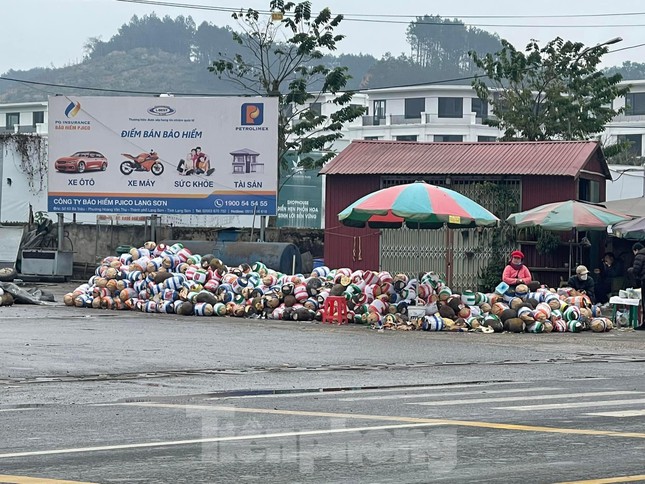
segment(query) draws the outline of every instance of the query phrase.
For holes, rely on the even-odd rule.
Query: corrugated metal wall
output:
[[[528,210],[547,203],[570,200],[576,198],[577,190],[576,181],[573,177],[557,176],[542,177],[534,176],[524,176],[522,179],[522,204],[521,211]]]
[[[380,176],[376,175],[350,176],[346,175],[326,175],[325,229],[324,258],[326,266],[333,268],[348,267],[352,269],[379,270],[379,230],[368,228],[358,229],[343,226],[338,220],[338,213],[363,196],[380,189]]]
[[[544,204],[549,203],[574,199],[577,197],[577,180],[573,177],[556,176],[546,177],[539,177],[527,176],[522,179],[523,196],[522,201],[522,211],[531,209]],[[534,279],[553,287],[557,287],[562,277],[568,278],[568,269],[564,266],[568,261],[568,251],[567,247],[561,247],[554,253],[544,255],[537,251],[535,244],[522,244],[521,249],[525,255],[525,264],[532,269],[532,275]],[[564,242],[569,239],[571,233],[564,233],[560,236]],[[524,238],[521,231],[519,235],[520,239]],[[546,268],[540,271],[535,268]]]

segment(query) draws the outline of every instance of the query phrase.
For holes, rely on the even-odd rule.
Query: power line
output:
[[[645,15],[645,12],[627,12],[623,13],[608,13],[586,14],[534,15],[466,15],[436,15],[445,18],[460,18],[503,19],[507,18],[511,19],[530,18],[576,18],[599,17],[633,16],[641,16]],[[354,14],[349,13],[341,15],[372,17],[401,18],[418,18],[423,16],[418,15],[400,14]]]
[[[375,23],[398,24],[408,24],[412,21],[371,18],[365,17],[411,18],[416,25],[460,26],[487,27],[530,28],[540,27],[565,28],[602,28],[635,27],[645,27],[645,24],[593,24],[583,25],[579,24],[565,25],[523,24],[478,24],[474,23],[421,21],[416,19],[423,17],[417,15],[385,14],[342,14],[345,21]],[[597,17],[636,16],[645,15],[645,12],[626,12],[628,13],[590,14],[539,15],[489,15],[453,16],[464,18],[498,19],[509,18],[515,19],[526,18],[574,18]],[[225,12],[233,13],[243,11],[241,8],[180,3],[157,0],[115,0],[120,2],[176,8]],[[256,10],[260,13],[268,15],[272,12],[268,10]],[[445,15],[444,18],[454,17]]]
[[[463,23],[452,23],[420,21],[414,21],[414,25],[435,25],[448,27],[452,26],[463,27],[467,26],[474,27],[501,28],[565,28],[614,28],[637,27],[645,27],[645,24],[563,24],[497,24]],[[353,18],[348,16],[343,18],[344,21],[373,23],[390,24],[409,24],[413,22],[394,20],[381,20],[375,19]]]
[[[578,18],[609,17],[636,16],[645,16],[645,12],[613,12],[609,13],[549,14],[513,15],[492,15],[488,14],[484,15],[436,15],[444,18],[463,18],[496,19],[545,18]],[[212,6],[161,1],[162,0],[115,0],[120,2],[184,8],[210,10],[228,12],[238,12],[243,9],[236,7]],[[380,14],[358,13],[340,13],[340,15],[347,16],[373,18],[411,18],[415,19],[425,16],[416,14]],[[270,10],[255,9],[260,13],[271,13]]]
[[[645,43],[640,43],[642,44],[638,44],[621,48],[615,49],[610,50],[612,51],[608,51],[608,53],[612,53],[625,50],[631,49],[639,47],[645,46]]]
[[[446,79],[416,83],[396,85],[392,85],[380,87],[366,88],[356,90],[359,92],[384,89],[406,87],[414,87],[419,86],[440,84],[465,80],[472,80],[482,76],[472,75],[468,76]]]

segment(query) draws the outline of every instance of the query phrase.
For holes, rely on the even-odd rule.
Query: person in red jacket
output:
[[[513,287],[519,284],[529,284],[532,280],[531,274],[528,268],[523,263],[524,255],[521,251],[517,250],[511,253],[511,259],[509,263],[505,268],[502,275],[503,282]]]

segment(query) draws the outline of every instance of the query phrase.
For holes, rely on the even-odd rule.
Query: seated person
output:
[[[610,293],[617,293],[622,287],[624,283],[624,268],[621,260],[616,258],[612,252],[606,252],[603,257],[602,267],[595,270],[596,280],[595,291],[597,302],[602,303],[608,302]]]
[[[582,294],[587,295],[593,304],[596,304],[595,293],[595,284],[593,278],[589,277],[589,272],[585,265],[579,265],[576,269],[576,275],[570,277],[568,281],[567,285]]]
[[[195,164],[195,174],[205,174],[209,176],[214,172],[214,168],[211,168],[210,164],[210,160],[208,156],[203,152],[199,151],[197,154]]]
[[[511,259],[509,263],[505,268],[502,275],[502,281],[512,287],[514,287],[519,284],[524,284],[528,285],[532,280],[531,274],[528,268],[523,263],[524,255],[521,251],[517,250],[511,253]]]

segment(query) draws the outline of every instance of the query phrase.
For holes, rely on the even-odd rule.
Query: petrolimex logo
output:
[[[239,131],[265,131],[269,128],[262,126],[264,119],[264,103],[243,103],[241,106],[241,126],[235,128]]]
[[[67,118],[73,118],[77,115],[81,108],[81,106],[80,102],[73,102],[72,100],[66,108],[64,112],[64,113]]]

